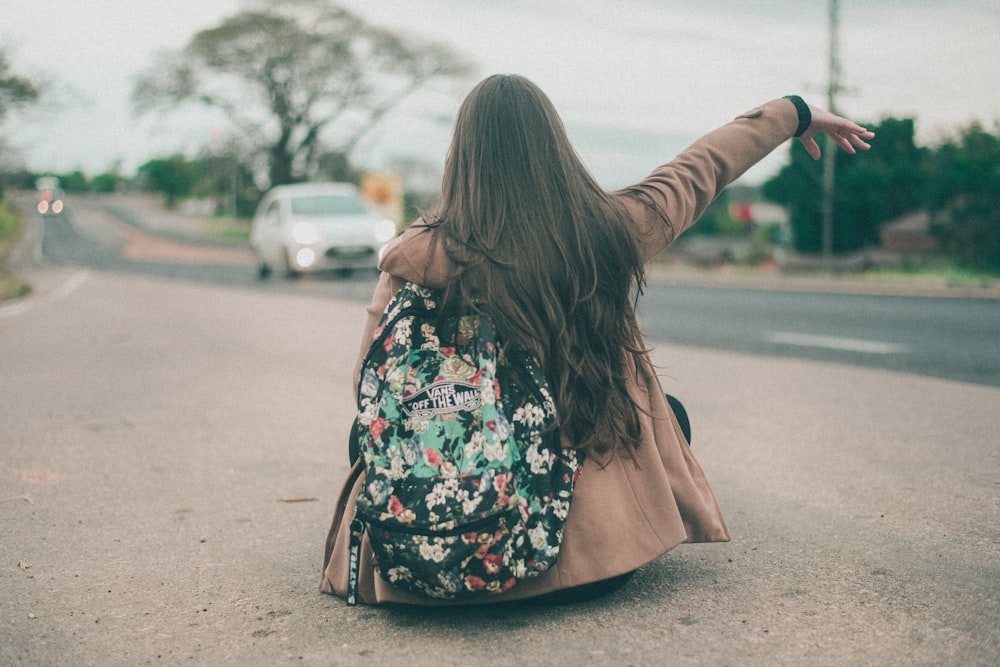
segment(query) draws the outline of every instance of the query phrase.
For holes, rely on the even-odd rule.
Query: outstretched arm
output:
[[[815,134],[828,133],[841,148],[850,153],[868,149],[873,133],[851,121],[796,99],[783,98],[775,100],[742,114],[733,121],[699,139],[674,159],[656,169],[643,181],[616,193],[629,212],[635,226],[634,233],[644,258],[648,259],[656,255],[699,218],[709,204],[726,186],[789,138],[796,136],[815,160],[821,156]]]

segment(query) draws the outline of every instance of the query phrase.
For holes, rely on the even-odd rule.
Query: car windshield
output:
[[[291,198],[291,209],[293,214],[299,216],[357,215],[365,214],[366,210],[359,198],[348,195],[310,195],[308,196],[299,196]]]

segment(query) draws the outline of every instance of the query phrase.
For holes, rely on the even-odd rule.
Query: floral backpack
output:
[[[356,603],[358,563],[362,538],[367,533],[380,576],[402,590],[418,596],[454,600],[507,591],[519,581],[547,570],[558,557],[565,521],[583,457],[579,451],[561,449],[552,397],[537,361],[527,353],[506,348],[498,340],[494,323],[484,311],[442,316],[439,307],[441,292],[407,282],[386,307],[361,368],[358,421],[353,436],[365,466],[365,483],[357,498],[357,511],[352,523],[347,602]]]

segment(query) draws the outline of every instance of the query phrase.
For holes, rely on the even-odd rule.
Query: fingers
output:
[[[850,139],[855,135],[845,135],[838,133],[831,135],[831,136],[836,144],[849,154],[855,154],[856,150]]]
[[[869,150],[872,146],[864,140],[874,138],[874,133],[860,128],[860,132],[852,131],[846,132],[842,130],[831,135],[836,143],[849,154],[856,154],[857,149],[864,150]]]
[[[870,147],[865,140],[874,138],[874,133],[859,125],[853,122],[843,118],[837,118],[840,121],[839,126],[830,130],[831,135],[838,138],[838,144],[844,145],[839,139],[852,145],[852,154],[853,152],[853,146],[867,151]]]
[[[872,147],[868,142],[875,137],[874,133],[846,118],[838,116],[822,109],[811,107],[813,113],[811,127],[799,138],[808,153],[815,161],[821,157],[821,147],[814,137],[818,133],[826,134],[836,145],[849,154],[854,155],[858,150],[867,151]]]
[[[814,133],[808,133],[800,138],[801,142],[812,159],[817,160],[821,157],[821,150],[815,139]]]
[[[876,133],[866,130],[857,134],[852,134],[850,140],[854,145],[863,150],[869,150],[872,146],[864,140],[870,140],[874,138],[875,134]]]
[[[824,131],[836,145],[849,154],[854,155],[859,150],[867,151],[872,147],[866,140],[874,139],[875,133],[852,124],[847,127],[834,128]],[[808,154],[815,160],[821,159],[821,149],[815,138],[816,130],[805,133],[800,139]]]

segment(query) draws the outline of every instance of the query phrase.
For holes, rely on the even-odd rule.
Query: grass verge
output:
[[[22,215],[19,210],[7,202],[0,200],[0,302],[26,296],[30,291],[31,287],[18,276],[7,269],[5,265],[8,255],[21,236],[23,227]]]
[[[887,269],[873,270],[868,273],[877,278],[923,279],[934,278],[939,280],[948,287],[989,287],[1000,281],[1000,275],[986,272],[978,271],[957,266],[942,266],[916,270],[904,269]]]
[[[221,228],[214,231],[213,236],[218,239],[226,242],[248,244],[250,237],[250,230],[249,225],[244,225],[234,224],[234,225]]]

